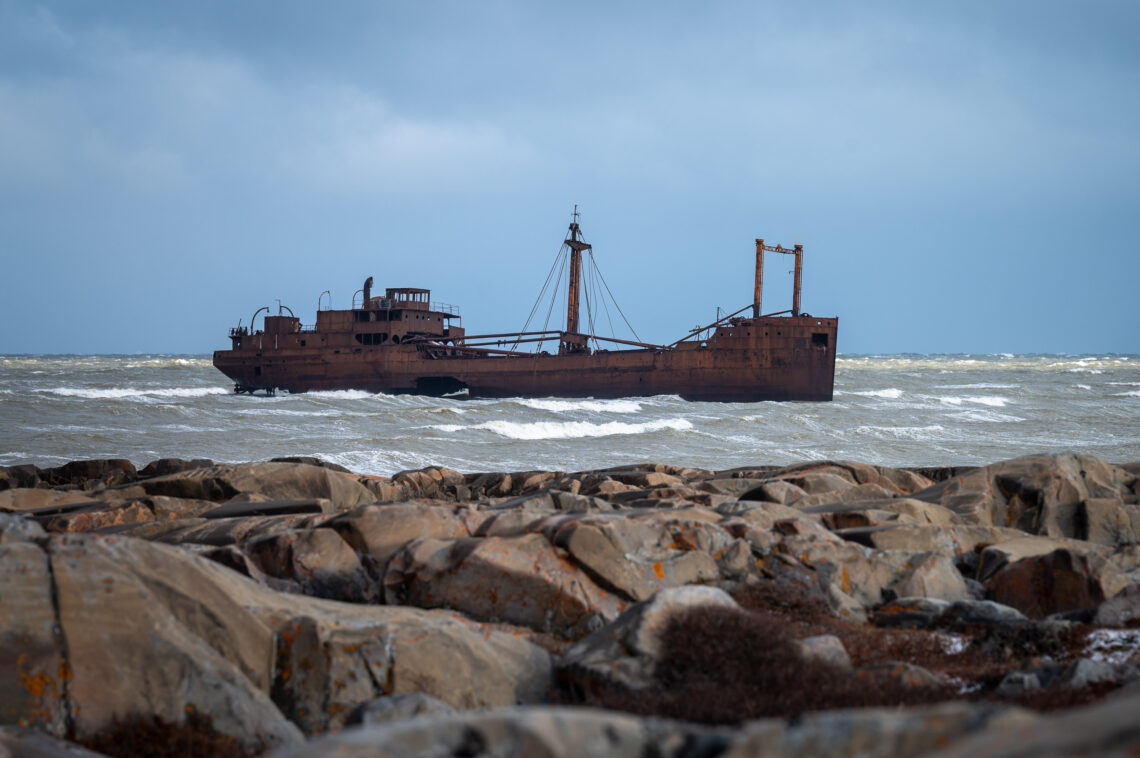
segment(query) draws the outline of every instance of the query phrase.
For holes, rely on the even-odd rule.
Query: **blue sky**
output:
[[[521,329],[561,241],[574,203],[607,281],[642,338],[665,342],[750,301],[754,238],[806,246],[803,307],[815,315],[840,315],[840,352],[1140,352],[1140,229],[1140,4],[1127,2],[695,3],[350,2],[38,3],[0,1],[0,222],[2,353],[207,352],[227,345],[226,329],[278,298],[310,324],[322,289],[342,308],[370,274],[379,286],[429,286],[435,299],[460,306],[469,332]],[[788,306],[790,258],[766,268],[765,311]]]

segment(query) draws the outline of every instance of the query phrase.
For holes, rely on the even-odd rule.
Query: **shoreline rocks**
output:
[[[304,457],[241,465],[164,459],[138,469],[125,460],[79,461],[48,469],[17,465],[0,471],[0,725],[34,728],[62,739],[85,740],[137,715],[178,726],[199,716],[248,751],[304,755],[319,745],[344,755],[399,755],[404,748],[364,748],[366,729],[393,736],[393,745],[450,746],[449,736],[430,742],[426,724],[501,752],[520,739],[545,744],[566,729],[585,731],[564,743],[588,750],[676,750],[702,739],[728,755],[762,748],[776,755],[816,746],[820,755],[862,751],[875,734],[889,745],[867,755],[904,755],[999,731],[999,722],[1038,723],[1032,709],[1081,705],[1089,714],[1118,712],[1096,703],[1140,677],[1140,518],[1138,464],[1116,466],[1087,455],[1037,455],[976,468],[900,469],[833,461],[712,471],[649,463],[588,472],[463,473],[436,466],[377,479]],[[706,605],[766,616],[797,641],[787,655],[858,676],[906,705],[906,685],[951,693],[945,706],[910,705],[889,719],[875,709],[817,713],[789,723],[742,714],[739,728],[662,723],[612,711],[575,710],[588,703],[620,704],[619,693],[659,691],[673,650],[664,631]],[[727,638],[704,652],[711,678],[732,669]],[[927,743],[915,736],[923,729],[940,737]]]

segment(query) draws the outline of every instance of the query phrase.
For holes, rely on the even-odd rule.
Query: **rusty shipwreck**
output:
[[[583,254],[592,257],[592,247],[583,240],[576,208],[561,253],[568,264],[565,329],[497,334],[467,335],[455,307],[434,303],[427,288],[387,288],[382,296],[373,294],[370,276],[347,310],[318,309],[314,326],[304,326],[288,307],[279,306],[277,316],[262,307],[247,326],[230,329],[231,348],[214,352],[213,365],[233,381],[237,393],[357,389],[374,392],[479,397],[538,397],[555,396],[609,398],[672,394],[691,400],[738,402],[761,401],[825,401],[832,400],[838,318],[816,318],[800,311],[803,246],[785,247],[755,240],[756,268],[752,303],[665,346],[584,333],[580,324]],[[790,311],[761,315],[764,252],[794,255],[793,301]],[[265,311],[261,330],[252,328],[260,312]]]

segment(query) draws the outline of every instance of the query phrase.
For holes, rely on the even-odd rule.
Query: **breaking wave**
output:
[[[946,431],[945,427],[938,425],[928,425],[926,426],[861,426],[854,429],[854,433],[875,437],[882,439],[887,438],[921,441],[927,441],[939,438]]]
[[[316,390],[302,393],[304,396],[316,399],[341,399],[350,400],[375,398],[379,396],[390,397],[388,396],[361,390]]]
[[[210,395],[229,394],[229,390],[219,387],[177,388],[111,388],[105,389],[60,387],[62,388],[38,389],[34,390],[35,392],[52,394],[65,397],[72,397],[86,399],[102,399],[155,398],[196,398]]]
[[[437,430],[447,432],[453,432],[473,430],[487,430],[509,439],[526,440],[567,439],[643,434],[666,430],[683,431],[692,429],[693,425],[686,419],[673,418],[641,423],[611,422],[601,423],[579,422],[551,422],[547,421],[531,422],[517,422],[498,420],[468,426],[460,425],[439,425],[431,427]]]
[[[965,403],[970,403],[994,407],[1003,407],[1011,402],[1008,398],[997,396],[965,396],[961,397],[949,396],[942,396],[937,398],[941,403],[949,405],[959,406]]]
[[[895,388],[865,391],[837,391],[833,394],[840,395],[842,394],[847,395],[882,398],[887,399],[899,399],[903,394],[903,390]]]
[[[530,408],[555,412],[566,412],[579,410],[620,413],[636,413],[642,410],[641,403],[633,400],[625,399],[603,400],[577,400],[546,398],[548,399],[519,399],[515,402]]]

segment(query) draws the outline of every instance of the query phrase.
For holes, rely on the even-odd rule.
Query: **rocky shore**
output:
[[[863,756],[1136,755],[1140,740],[1140,463],[1111,464],[1086,455],[1037,455],[975,468],[896,469],[847,461],[713,471],[654,464],[575,473],[541,471],[469,474],[434,467],[379,479],[309,458],[234,465],[164,458],[138,470],[127,460],[76,461],[56,468],[0,467],[0,755],[164,755],[384,756],[457,755]]]

